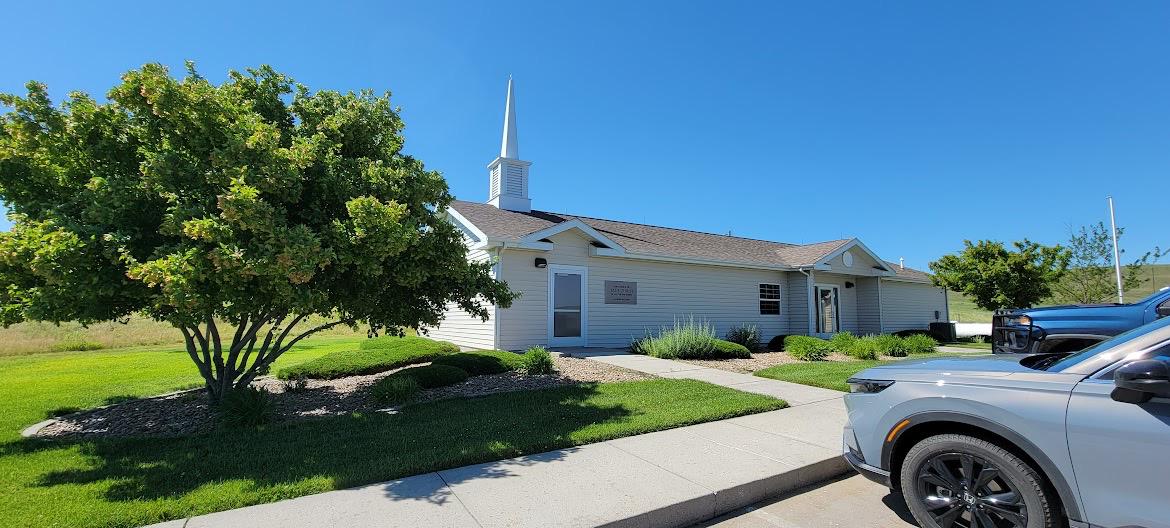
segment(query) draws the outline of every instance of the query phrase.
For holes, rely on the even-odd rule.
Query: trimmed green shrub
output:
[[[777,335],[768,342],[767,349],[771,351],[778,352],[784,351],[784,342],[788,335]]]
[[[879,352],[884,355],[894,357],[903,357],[907,356],[909,352],[906,346],[903,338],[894,335],[886,334],[876,336]]]
[[[464,381],[470,377],[469,372],[457,367],[437,364],[410,367],[394,373],[379,381],[379,383],[392,378],[411,378],[423,389],[431,389],[455,384]]]
[[[435,359],[431,364],[452,366],[463,370],[472,376],[496,374],[520,369],[524,364],[522,355],[516,353],[504,351],[477,351],[473,352],[466,352],[444,355]]]
[[[541,374],[551,374],[556,372],[554,360],[548,350],[543,347],[535,346],[529,348],[521,357],[522,367],[519,369],[530,375]]]
[[[749,352],[758,350],[762,347],[760,335],[758,329],[755,325],[744,324],[731,328],[726,335],[726,341],[739,344],[745,347]]]
[[[397,376],[391,375],[376,382],[370,389],[371,394],[376,401],[386,404],[398,404],[407,403],[413,400],[422,389],[418,382],[413,377],[405,376]]]
[[[936,351],[938,344],[936,340],[930,336],[922,334],[914,334],[903,339],[903,343],[909,354],[919,354],[932,353]]]
[[[255,427],[270,422],[274,412],[274,406],[268,392],[259,388],[250,386],[242,389],[234,389],[225,394],[218,407],[220,418],[223,424],[229,427]]]
[[[843,331],[835,334],[828,340],[836,352],[849,355],[858,337],[847,331]]]
[[[715,351],[714,356],[720,358],[750,358],[751,354],[750,349],[742,344],[726,340],[715,340]]]
[[[277,377],[283,379],[311,378],[316,379],[332,379],[349,376],[378,373],[413,364],[429,362],[441,356],[459,351],[458,347],[451,343],[412,336],[404,337],[388,336],[363,341],[358,350],[349,350],[331,353],[310,361],[282,369],[278,372]]]
[[[865,336],[854,338],[848,351],[844,353],[854,358],[862,360],[877,360],[880,354],[880,346],[876,336]]]
[[[789,335],[784,341],[784,347],[786,352],[796,359],[804,361],[817,361],[822,360],[828,357],[832,350],[831,342],[811,336]]]

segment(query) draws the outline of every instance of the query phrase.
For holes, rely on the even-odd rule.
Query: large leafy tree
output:
[[[1066,274],[1053,286],[1054,300],[1064,303],[1099,303],[1116,299],[1118,295],[1111,234],[1103,222],[1081,228],[1071,234],[1068,246],[1071,255],[1070,266]],[[1122,266],[1122,283],[1124,291],[1138,287],[1142,281],[1141,273],[1144,266],[1161,256],[1161,248],[1156,248],[1131,262]],[[1124,229],[1118,227],[1118,239],[1124,234]]]
[[[964,240],[964,250],[956,255],[946,255],[929,265],[934,274],[933,281],[936,285],[966,294],[972,298],[977,306],[989,310],[1005,308],[1027,308],[1050,296],[1053,284],[1063,275],[1068,266],[1069,258],[1068,250],[1060,246],[1045,246],[1026,240],[1013,243],[1014,251],[1000,242],[984,240],[974,243]]]
[[[219,86],[200,76],[190,63],[185,78],[174,79],[163,65],[150,64],[125,74],[102,103],[75,91],[60,107],[52,105],[44,85],[31,81],[26,96],[0,95],[0,102],[13,109],[0,117],[0,197],[12,210],[13,230],[0,234],[0,323],[7,325],[24,320],[99,322],[143,313],[176,326],[214,401],[233,388],[241,388],[302,338],[335,325],[366,326],[372,332],[401,333],[404,327],[437,324],[448,302],[486,320],[486,302],[506,307],[513,297],[506,285],[491,278],[488,263],[467,262],[461,236],[441,215],[452,198],[441,175],[403,152],[402,121],[386,94],[312,91],[268,67],[231,73]]]

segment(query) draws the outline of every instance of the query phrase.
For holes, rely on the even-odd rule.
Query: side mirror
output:
[[[1163,302],[1163,303],[1156,307],[1155,312],[1156,316],[1159,318],[1170,316],[1170,301]]]
[[[1125,403],[1145,403],[1155,396],[1170,397],[1170,365],[1164,361],[1152,359],[1131,362],[1117,369],[1114,374],[1114,383],[1116,387],[1111,394],[1113,400]]]

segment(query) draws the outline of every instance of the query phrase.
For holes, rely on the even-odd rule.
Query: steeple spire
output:
[[[528,179],[530,162],[519,159],[518,152],[517,129],[515,113],[515,103],[512,80],[509,75],[506,100],[503,132],[500,152],[498,157],[488,165],[489,173],[489,196],[488,203],[502,209],[528,213],[531,209],[531,200],[528,193]]]
[[[500,153],[499,157],[510,159],[519,159],[518,154],[518,147],[515,110],[515,104],[512,79],[509,75],[507,91],[503,133]]]

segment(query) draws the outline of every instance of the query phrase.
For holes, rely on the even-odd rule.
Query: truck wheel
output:
[[[991,527],[1056,528],[1059,518],[1045,488],[1043,477],[1025,462],[1006,450],[990,442],[966,435],[946,434],[926,438],[911,448],[903,462],[899,477],[903,496],[913,516],[923,528],[974,528]]]

